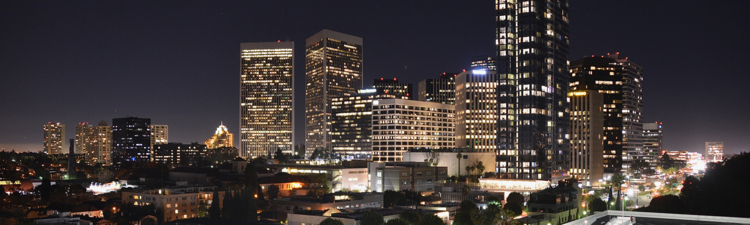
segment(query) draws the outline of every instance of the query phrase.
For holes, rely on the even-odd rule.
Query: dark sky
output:
[[[458,72],[467,67],[471,56],[494,55],[494,0],[478,1],[228,1],[220,3],[205,1],[0,1],[0,149],[37,150],[42,149],[42,126],[49,121],[67,124],[66,138],[74,138],[74,125],[80,122],[94,123],[118,117],[133,116],[151,118],[153,124],[165,124],[170,126],[170,142],[204,142],[222,121],[233,133],[238,134],[239,94],[239,43],[284,40],[295,41],[296,143],[303,143],[304,61],[304,40],[324,28],[364,38],[364,85],[369,86],[376,77],[396,78],[416,85],[420,80],[436,77],[443,72]],[[710,3],[683,1],[576,1],[570,4],[571,61],[584,56],[620,52],[645,68],[645,122],[661,121],[665,125],[665,149],[703,152],[705,141],[724,141],[728,153],[750,151],[750,102],[747,87],[750,81],[747,65],[750,60],[746,11],[750,6],[750,1],[719,1]]]

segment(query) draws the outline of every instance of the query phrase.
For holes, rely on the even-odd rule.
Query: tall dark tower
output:
[[[119,169],[123,168],[130,169],[135,168],[150,161],[151,153],[150,124],[151,120],[148,118],[127,117],[125,118],[114,118],[112,124],[112,164],[115,169]]]
[[[520,1],[496,0],[496,23],[497,68],[499,79],[497,91],[498,117],[497,143],[498,155],[497,174],[503,178],[522,179],[548,179],[563,175],[569,167],[569,118],[567,97],[570,75],[568,69],[569,60],[568,19],[568,0],[540,0]]]
[[[69,151],[68,156],[68,168],[67,166],[68,179],[76,179],[76,164],[75,157],[76,159],[75,152],[75,139],[69,139],[70,143]]]

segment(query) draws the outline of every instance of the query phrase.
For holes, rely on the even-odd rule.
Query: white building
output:
[[[403,153],[403,161],[408,162],[429,162],[431,161],[433,166],[442,167],[446,167],[448,176],[458,176],[460,171],[460,175],[466,175],[465,167],[470,166],[477,165],[478,162],[482,162],[485,168],[485,172],[495,172],[496,156],[494,152],[461,152],[461,159],[456,158],[458,153],[456,149],[440,149],[432,151],[427,150],[423,151],[410,151]]]
[[[411,100],[397,99],[381,99],[372,102],[372,134],[373,161],[402,161],[403,154],[410,149],[430,149],[453,148],[455,144],[455,106],[444,104]]]
[[[489,151],[494,152],[497,147],[495,143],[497,136],[497,92],[498,79],[496,71],[477,70],[475,71],[468,71],[458,74],[456,78],[456,147],[464,147],[473,149],[479,151]]]

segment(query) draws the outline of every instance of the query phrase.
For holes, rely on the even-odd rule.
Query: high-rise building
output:
[[[306,84],[305,95],[305,144],[307,158],[315,149],[324,148],[330,148],[331,138],[329,134],[331,130],[331,99],[341,97],[345,94],[356,94],[357,90],[362,88],[363,83],[362,64],[362,38],[325,29],[306,39],[305,80]]]
[[[663,137],[662,122],[655,122],[653,123],[643,123],[643,160],[650,164],[651,169],[655,169],[658,164],[658,157],[660,156],[663,149]]]
[[[391,94],[396,96],[397,98],[410,100],[413,99],[412,90],[412,84],[408,83],[399,83],[397,78],[389,79],[381,78],[379,79],[374,79],[373,84],[373,88],[381,90],[386,94]]]
[[[153,146],[153,157],[155,162],[171,164],[178,164],[184,166],[195,166],[201,162],[207,155],[207,146],[196,142],[190,144],[176,143],[158,144]]]
[[[332,141],[331,146],[335,154],[337,154],[344,160],[369,160],[372,156],[372,102],[377,99],[394,99],[398,97],[391,92],[387,95],[383,89],[372,88],[374,89],[360,89],[356,95],[345,94],[343,97],[332,98],[332,102],[331,137]]]
[[[623,88],[622,67],[613,58],[597,57],[592,56],[572,61],[570,68],[571,74],[570,87],[570,91],[594,91],[603,95],[603,131],[604,171],[607,173],[615,173],[623,170],[623,160],[627,157],[627,152],[623,152],[623,134],[622,101],[623,97],[622,92]]]
[[[520,1],[496,0],[497,23],[496,36],[498,77],[498,125],[497,146],[499,153],[498,162],[507,162],[507,167],[498,167],[498,175],[503,178],[524,179],[548,179],[565,175],[569,161],[569,118],[567,96],[570,77],[569,73],[568,0],[540,0]]]
[[[80,123],[75,126],[75,137],[74,150],[75,154],[83,154],[87,151],[86,148],[86,142],[89,137],[87,136],[88,134],[87,130],[88,131],[92,126],[87,123],[88,122],[82,122],[84,123]]]
[[[455,147],[455,106],[431,102],[399,99],[380,99],[372,101],[372,135],[373,161],[402,161],[403,153],[411,149],[442,149]]]
[[[151,128],[151,144],[152,146],[158,144],[164,144],[168,143],[168,133],[168,125],[153,125],[152,123]]]
[[[229,132],[226,126],[224,126],[223,121],[217,129],[216,128],[215,134],[204,142],[208,149],[226,148],[230,148],[234,147],[233,134]]]
[[[496,71],[497,69],[496,62],[496,58],[494,57],[483,56],[479,56],[477,57],[473,57],[471,60],[471,64],[470,66],[471,70],[477,70]]]
[[[456,98],[455,104],[456,114],[456,146],[460,148],[467,148],[482,152],[495,152],[496,148],[495,142],[497,139],[497,114],[496,92],[498,80],[496,71],[489,71],[479,69],[460,73],[456,78],[455,86],[456,86],[455,94]]]
[[[442,73],[438,79],[428,79],[421,81],[418,85],[418,101],[426,101],[439,103],[444,104],[455,104],[455,78],[457,75],[457,73]]]
[[[724,157],[724,143],[722,142],[706,142],[705,145],[705,152],[706,150],[705,160],[707,163],[710,162],[719,162],[723,161]]]
[[[272,153],[279,149],[286,153],[292,153],[293,129],[293,112],[294,42],[288,41],[284,42],[258,42],[241,44],[240,131],[240,157],[254,158]]]
[[[599,186],[604,173],[604,148],[603,143],[604,123],[605,119],[603,114],[604,98],[603,94],[596,90],[586,90],[584,91],[573,91],[569,92],[570,106],[571,143],[570,148],[571,158],[570,175],[586,186]]]
[[[86,129],[85,150],[85,160],[89,165],[93,165],[99,163],[103,164],[106,166],[111,165],[111,161],[112,135],[112,127],[107,125],[106,121],[102,121],[96,126],[91,126]]]
[[[149,162],[151,158],[151,121],[149,118],[126,117],[124,118],[114,118],[112,122],[112,149],[111,158],[113,167],[117,169],[124,168],[131,169]]]
[[[65,125],[60,123],[56,123],[48,122],[49,123],[44,125],[44,153],[49,154],[64,154],[63,150],[65,139]]]
[[[623,155],[627,155],[623,158],[625,166],[629,167],[630,162],[637,160],[644,160],[649,157],[643,154],[643,124],[642,120],[643,108],[643,68],[617,52],[614,54],[607,54],[608,57],[616,60],[618,64],[622,66],[622,131],[623,135],[622,144]]]

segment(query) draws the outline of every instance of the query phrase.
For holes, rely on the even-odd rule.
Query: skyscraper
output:
[[[642,120],[643,110],[643,68],[617,52],[614,54],[607,54],[608,57],[616,60],[618,64],[622,66],[622,131],[623,135],[622,144],[623,147],[624,163],[626,165],[635,160],[656,160],[655,156],[650,156],[643,153],[643,124]]]
[[[614,59],[602,57],[586,57],[581,59],[575,60],[570,65],[571,76],[570,87],[570,91],[585,91],[590,90],[599,93],[603,95],[603,130],[604,172],[609,173],[615,173],[623,170],[623,162],[624,156],[627,156],[627,152],[623,152],[623,121],[622,114],[623,86],[622,67]]]
[[[325,29],[306,39],[306,69],[305,79],[306,85],[305,98],[305,144],[307,158],[316,148],[330,148],[331,138],[329,133],[331,129],[331,99],[341,97],[345,94],[356,94],[357,90],[362,88],[363,83],[362,64],[362,38]]]
[[[706,142],[705,145],[705,149],[706,153],[705,158],[706,162],[721,162],[724,158],[724,143],[722,142]]]
[[[655,122],[653,123],[643,123],[643,152],[644,160],[649,164],[652,169],[655,169],[658,164],[658,159],[663,149],[663,137],[662,122]]]
[[[455,104],[455,77],[458,75],[455,73],[442,73],[438,79],[427,79],[419,82],[418,87],[418,101],[426,101],[439,103],[446,104]]]
[[[496,62],[496,58],[494,57],[480,56],[476,57],[471,58],[471,64],[470,66],[471,70],[481,70],[496,71],[497,69]]]
[[[456,98],[455,104],[456,114],[456,147],[461,148],[467,148],[482,152],[495,152],[496,147],[495,143],[497,136],[497,113],[496,92],[498,80],[496,71],[490,71],[479,69],[460,73],[456,78],[455,84],[456,88],[455,94]]]
[[[151,144],[152,146],[158,144],[165,144],[169,142],[168,140],[169,138],[168,125],[151,125]]]
[[[215,134],[204,142],[208,149],[225,148],[230,148],[234,147],[233,134],[229,132],[226,126],[224,126],[223,121],[217,129],[216,128]]]
[[[374,79],[373,84],[373,88],[381,90],[386,94],[391,94],[396,96],[396,98],[409,100],[414,99],[412,93],[412,84],[408,83],[399,83],[397,78],[390,79],[380,78],[378,79]]]
[[[86,122],[81,123],[75,125],[75,131],[74,150],[75,154],[83,154],[87,151],[86,148],[86,144],[85,144],[89,137],[88,136],[88,132],[91,127],[93,127]]]
[[[570,75],[568,69],[569,42],[568,37],[568,0],[540,0],[520,1],[496,0],[496,28],[497,64],[499,81],[497,91],[498,115],[498,132],[497,136],[498,162],[507,162],[506,167],[498,167],[498,175],[503,178],[526,179],[547,179],[563,175],[567,170],[569,159],[569,118],[567,97]]]
[[[603,179],[604,169],[604,149],[603,145],[604,121],[605,121],[603,113],[604,105],[604,95],[595,90],[587,90],[583,91],[573,91],[569,92],[570,105],[571,135],[571,144],[570,148],[571,158],[570,175],[586,186],[600,186],[599,180]]]
[[[112,135],[112,127],[107,125],[106,121],[102,121],[96,126],[91,126],[87,129],[86,133],[85,146],[85,160],[89,165],[93,165],[98,163],[102,163],[106,166],[111,165],[111,161]]]
[[[258,42],[241,44],[240,127],[240,157],[253,158],[268,155],[280,149],[285,153],[292,153],[293,106],[294,48],[294,42],[288,41],[284,42]]]
[[[125,118],[114,118],[112,124],[112,164],[115,169],[126,168],[131,169],[149,162],[151,155],[151,137],[150,124],[151,120],[147,118],[127,117]]]
[[[398,97],[391,92],[387,95],[384,90],[375,88],[376,89],[360,89],[356,95],[352,95],[346,94],[342,97],[333,98],[332,101],[331,137],[332,141],[331,146],[332,150],[344,160],[369,160],[372,156],[372,102],[378,99],[393,99]]]
[[[65,125],[60,123],[56,123],[48,122],[49,123],[44,125],[44,153],[49,154],[64,154],[63,150],[65,139]]]

